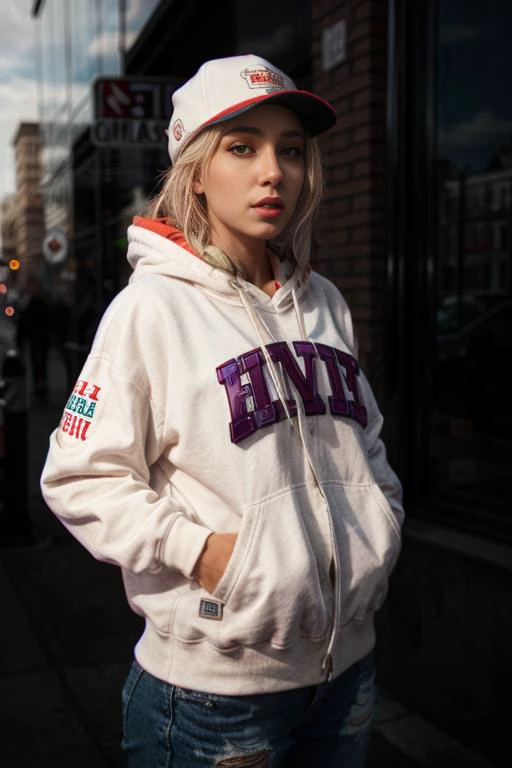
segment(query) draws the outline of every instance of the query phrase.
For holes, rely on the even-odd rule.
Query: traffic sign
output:
[[[45,260],[50,264],[57,264],[62,263],[66,259],[68,252],[68,235],[61,229],[56,227],[49,230],[48,231],[43,239],[42,249]]]
[[[98,77],[93,81],[94,120],[91,126],[91,142],[98,147],[111,147],[134,146],[141,149],[162,148],[167,146],[165,135],[172,110],[172,93],[183,82],[175,78],[132,76]]]

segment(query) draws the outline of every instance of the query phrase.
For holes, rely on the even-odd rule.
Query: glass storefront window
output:
[[[432,406],[429,424],[431,471],[435,480],[431,489],[439,497],[470,507],[504,507],[512,444],[512,400],[510,383],[512,371],[512,107],[509,78],[512,61],[512,5],[506,0],[438,0],[437,95],[437,186],[438,236],[435,291],[435,337]]]
[[[95,75],[103,71],[103,62],[105,58],[113,56],[118,58],[118,46],[117,27],[110,24],[105,27],[101,26],[103,20],[98,14],[98,6],[102,7],[104,3],[96,3],[93,10],[90,5],[79,0],[71,0],[71,22],[70,26],[71,34],[71,74],[72,108],[74,112],[90,94],[90,84]],[[117,18],[116,13],[113,20],[115,25]]]
[[[155,9],[159,4],[160,0],[125,0],[126,10],[126,19],[125,23],[127,39],[125,40],[127,50],[137,37],[152,14]]]
[[[120,73],[122,65],[121,58],[121,49],[120,30],[121,26],[119,0],[101,0],[97,5],[97,30],[94,38],[89,44],[89,49],[95,56],[94,75],[114,75]]]
[[[65,51],[65,32],[63,22],[63,15],[62,0],[56,0],[48,5],[42,18],[41,45],[41,59],[42,71],[41,80],[43,88],[43,101],[44,109],[43,113],[45,122],[50,122],[54,120],[56,115],[60,113],[66,104],[66,91],[65,86],[66,80]]]
[[[252,52],[265,58],[277,66],[281,66],[289,72],[293,70],[301,74],[303,68],[308,75],[310,62],[311,14],[311,0],[284,0],[273,5],[271,18],[268,14],[258,12],[253,2],[246,0],[240,0],[236,3],[237,45],[236,53]]]

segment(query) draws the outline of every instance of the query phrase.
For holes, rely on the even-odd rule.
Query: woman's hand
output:
[[[231,555],[237,539],[237,533],[212,533],[208,538],[204,548],[196,564],[193,575],[200,586],[212,594],[223,575]]]

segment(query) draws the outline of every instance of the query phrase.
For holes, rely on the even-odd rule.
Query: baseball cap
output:
[[[205,128],[230,119],[262,103],[279,104],[292,110],[299,118],[310,136],[315,136],[331,128],[337,121],[335,110],[327,101],[308,91],[298,89],[294,82],[282,71],[263,58],[250,54],[206,61],[193,77],[172,94],[173,109],[168,132],[168,149],[172,163],[196,135]]]

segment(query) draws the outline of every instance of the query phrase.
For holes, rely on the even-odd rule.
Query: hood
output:
[[[210,265],[198,256],[185,239],[182,232],[164,221],[136,217],[128,230],[128,261],[134,270],[130,283],[149,274],[158,274],[192,283],[220,300],[242,306],[250,319],[264,355],[278,396],[290,425],[295,428],[291,417],[279,372],[266,347],[266,342],[274,337],[258,310],[264,308],[277,314],[292,310],[295,314],[299,332],[303,340],[307,340],[305,325],[298,299],[305,287],[310,273],[309,269],[302,272],[296,268],[291,276],[271,297],[251,283]],[[275,279],[283,278],[283,270],[278,258],[271,254]]]
[[[133,282],[149,274],[159,274],[192,283],[215,295],[222,300],[238,304],[245,304],[244,298],[248,297],[253,305],[263,305],[275,311],[284,311],[294,304],[294,296],[300,295],[304,289],[311,271],[296,268],[291,276],[287,279],[282,265],[277,257],[272,255],[272,264],[276,279],[282,284],[278,291],[271,297],[249,282],[210,265],[201,259],[186,241],[181,231],[159,219],[147,219],[136,216],[128,230],[128,247],[127,260],[134,271],[129,282]],[[243,299],[241,292],[246,295]]]

